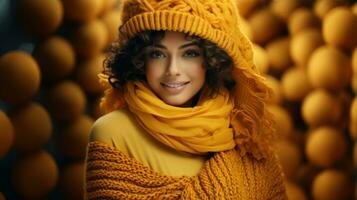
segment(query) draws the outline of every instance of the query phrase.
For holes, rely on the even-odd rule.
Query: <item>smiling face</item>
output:
[[[196,43],[188,39],[184,33],[166,31],[162,40],[158,43],[145,49],[146,69],[146,77],[148,84],[154,93],[162,100],[169,105],[185,107],[186,106],[190,106],[194,97],[202,88],[205,82],[205,73],[206,71],[203,65],[204,58],[202,51]]]

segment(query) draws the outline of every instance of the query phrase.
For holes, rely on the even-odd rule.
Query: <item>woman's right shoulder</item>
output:
[[[129,110],[125,109],[120,109],[113,111],[102,116],[95,121],[91,129],[89,137],[89,141],[96,141],[104,143],[109,144],[112,146],[114,145],[113,142],[122,136],[122,134],[129,131],[130,127],[134,126],[134,122],[132,114]]]

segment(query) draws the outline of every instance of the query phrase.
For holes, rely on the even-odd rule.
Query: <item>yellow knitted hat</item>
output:
[[[236,82],[235,95],[235,107],[234,111],[239,123],[236,127],[239,127],[240,139],[242,153],[246,153],[244,149],[252,149],[259,150],[261,145],[260,142],[265,141],[266,138],[271,135],[271,117],[267,112],[265,106],[265,100],[270,94],[270,90],[264,83],[263,77],[257,72],[253,59],[252,45],[246,36],[240,31],[239,16],[237,6],[233,0],[124,0],[122,6],[122,24],[119,29],[119,39],[125,41],[131,38],[140,32],[148,30],[165,30],[182,32],[197,36],[212,41],[227,52],[231,57],[234,63],[233,77]],[[101,105],[108,110],[112,110],[119,106],[118,101],[119,95],[115,95],[115,91],[112,87],[106,93]],[[260,153],[256,152],[254,154],[259,156]]]

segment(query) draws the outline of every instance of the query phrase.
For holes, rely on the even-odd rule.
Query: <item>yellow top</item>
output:
[[[179,152],[163,144],[155,139],[140,126],[139,126],[132,113],[126,109],[120,109],[107,114],[97,120],[92,128],[90,136],[90,141],[97,141],[108,144],[133,158],[139,161],[146,166],[157,172],[172,176],[180,176],[184,175],[189,176],[193,176],[197,174],[201,168],[205,160],[205,157],[181,152]]]

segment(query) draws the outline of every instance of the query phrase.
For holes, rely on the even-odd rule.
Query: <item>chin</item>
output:
[[[162,98],[163,101],[167,104],[172,106],[181,107],[189,107],[191,104],[189,98],[188,100],[184,99],[186,100],[174,99],[168,99]]]

